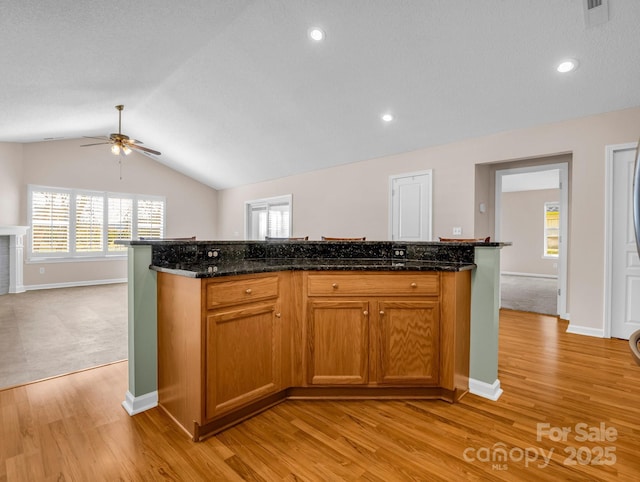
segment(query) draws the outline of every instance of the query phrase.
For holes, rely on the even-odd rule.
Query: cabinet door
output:
[[[378,304],[377,323],[379,351],[377,382],[387,384],[437,384],[439,380],[439,330],[440,316],[439,303],[435,301],[380,301]]]
[[[369,346],[369,322],[368,301],[322,301],[312,300],[309,304],[309,312],[307,330],[308,352],[308,383],[318,385],[366,384],[368,380]]]
[[[278,377],[280,372],[279,325],[280,316],[274,304],[250,306],[237,310],[206,316],[206,386],[205,390],[206,402],[205,417],[209,419],[222,413],[259,399],[279,389]]]

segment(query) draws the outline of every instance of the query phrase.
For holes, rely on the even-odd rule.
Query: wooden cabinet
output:
[[[438,398],[454,402],[468,390],[470,294],[470,272],[393,272],[288,271],[203,279],[158,272],[158,404],[196,440],[225,428],[288,398]]]
[[[166,273],[158,273],[158,300],[159,402],[194,438],[198,438],[204,427],[232,412],[264,399],[282,389],[281,379],[282,339],[280,300],[280,278],[286,274],[249,275],[227,278],[196,280]]]
[[[280,389],[279,377],[280,367],[280,333],[279,320],[281,315],[273,303],[246,306],[240,309],[209,314],[206,319],[205,366],[206,377],[205,384],[206,409],[205,420],[212,420],[215,416],[261,398]]]
[[[439,383],[440,305],[437,301],[393,300],[378,301],[377,307],[376,332],[378,333],[377,374],[376,381],[381,384],[406,384],[433,385]]]
[[[308,383],[325,385],[344,384],[367,384],[369,379],[369,323],[368,302],[364,301],[332,300],[311,300],[308,306],[307,328],[308,360],[307,368],[308,378]]]
[[[307,382],[311,385],[387,384],[392,385],[436,385],[439,379],[440,276],[438,272],[424,273],[370,273],[358,275],[351,273],[333,272],[329,273],[308,273],[307,278]]]

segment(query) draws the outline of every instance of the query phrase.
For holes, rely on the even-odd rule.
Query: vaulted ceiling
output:
[[[493,133],[640,105],[640,0],[608,0],[608,22],[592,26],[585,24],[584,0],[193,0],[189,1],[65,0],[0,0],[0,142],[34,142],[52,138],[76,138],[117,133],[117,104],[124,104],[122,131],[163,153],[157,160],[212,187],[226,188]],[[579,69],[561,76],[554,68],[564,58],[579,59]],[[312,26],[325,30],[326,40],[314,43],[307,34]],[[381,118],[382,113],[391,113],[395,119],[386,124]],[[86,147],[87,153],[108,146]]]

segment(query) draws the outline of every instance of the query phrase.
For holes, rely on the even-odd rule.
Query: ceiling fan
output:
[[[129,155],[132,151],[132,149],[141,151],[143,153],[147,153],[157,155],[161,155],[160,151],[141,146],[142,142],[135,139],[131,139],[126,135],[121,133],[121,115],[125,105],[116,105],[115,107],[118,111],[119,121],[117,133],[111,133],[109,137],[105,136],[98,137],[84,136],[85,138],[101,140],[102,142],[81,145],[81,147],[93,146],[98,145],[111,144],[111,150],[114,155]]]

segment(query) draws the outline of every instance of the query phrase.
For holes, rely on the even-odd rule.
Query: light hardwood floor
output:
[[[127,364],[122,362],[53,379],[0,391],[0,481],[195,480],[370,480],[374,481],[435,480],[640,480],[640,368],[633,363],[625,341],[584,337],[565,333],[566,325],[552,317],[509,311],[501,311],[499,376],[505,393],[496,403],[469,394],[456,405],[438,401],[288,401],[203,442],[194,444],[159,408],[131,417],[119,406],[127,387]],[[552,440],[564,427],[569,429],[564,440]],[[507,452],[504,460],[495,459],[502,448]],[[581,441],[583,432],[589,433],[591,440]],[[542,458],[551,454],[548,464]]]

